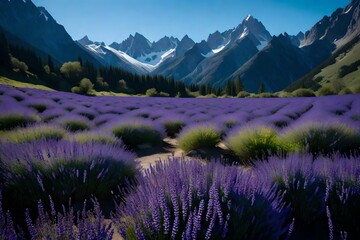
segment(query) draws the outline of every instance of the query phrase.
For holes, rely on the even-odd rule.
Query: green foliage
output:
[[[168,97],[171,95],[168,93],[164,92],[160,92],[159,95],[159,97]]]
[[[342,89],[338,94],[338,95],[342,95],[353,94],[353,92],[348,88],[346,87]]]
[[[198,126],[193,128],[189,129],[182,133],[178,139],[178,143],[180,148],[186,152],[186,153],[192,150],[202,149],[207,148],[214,148],[221,141],[219,133],[216,131],[214,127],[210,126]]]
[[[82,144],[85,143],[93,143],[112,144],[118,144],[120,143],[118,139],[114,136],[111,134],[106,134],[91,132],[78,132],[71,136],[69,136],[69,140],[73,140]]]
[[[113,134],[118,138],[120,138],[124,143],[125,144],[133,148],[134,148],[141,144],[149,144],[154,145],[158,144],[162,141],[162,137],[161,133],[152,126],[149,124],[138,122],[125,123],[127,122],[114,126],[112,129]]]
[[[8,141],[14,143],[20,143],[37,141],[42,139],[47,140],[60,140],[64,138],[66,134],[64,130],[55,126],[41,125],[42,126],[37,126],[29,128],[21,128],[5,132],[1,134],[0,135],[0,139],[3,141]]]
[[[17,127],[26,127],[26,126],[34,123],[40,120],[39,116],[31,115],[30,116],[17,113],[1,113],[0,116],[0,130],[10,130]]]
[[[150,97],[154,97],[158,95],[158,93],[156,89],[155,88],[151,88],[147,90],[145,94],[146,94],[146,96]]]
[[[244,86],[241,79],[240,75],[238,75],[235,81],[235,88],[236,94],[238,94],[243,91],[244,91]]]
[[[338,72],[338,77],[341,78],[342,78],[351,73],[357,70],[360,65],[360,60],[358,60],[349,65],[345,65],[341,66]]]
[[[285,91],[280,91],[282,92],[278,92],[277,95],[278,97],[283,98],[290,98],[295,96],[291,95],[293,94]]]
[[[90,125],[86,122],[82,120],[78,119],[65,119],[60,121],[60,125],[66,129],[67,130],[71,132],[83,131],[88,130],[90,129]]]
[[[311,154],[315,157],[321,154],[326,155],[330,155],[336,153],[344,154],[349,155],[360,151],[360,135],[357,130],[353,129],[342,124],[309,123],[295,130],[291,130],[284,134],[281,138],[283,142],[295,146],[296,149],[301,152],[307,152]]]
[[[248,128],[241,130],[235,135],[229,137],[227,141],[227,145],[230,150],[239,158],[238,161],[243,164],[248,165],[252,163],[257,160],[266,160],[272,155],[279,153],[282,147],[278,139],[276,131],[268,127],[261,127]]]
[[[85,78],[83,78],[80,82],[79,86],[76,86],[70,89],[74,93],[88,95],[92,92],[94,86],[90,80],[91,79]]]
[[[82,68],[80,62],[65,62],[60,69],[60,71],[66,78],[70,79],[79,77],[82,72]]]
[[[27,71],[28,71],[28,67],[26,63],[21,61],[14,57],[11,57],[11,61],[14,68],[19,70],[24,73]]]
[[[1,27],[0,28],[0,66],[3,67],[8,70],[11,70],[12,66],[12,65],[10,57],[10,51],[9,47],[8,42],[4,33]]]
[[[180,132],[182,128],[186,125],[184,121],[182,120],[171,120],[164,122],[163,125],[165,129],[167,134],[169,137],[173,137]]]
[[[240,98],[245,98],[250,96],[250,93],[249,93],[245,91],[240,91],[239,93],[238,91],[237,97]]]
[[[261,83],[259,87],[258,93],[261,94],[259,93],[264,93],[265,91],[265,87],[264,83]]]
[[[336,94],[333,88],[332,88],[328,86],[325,86],[321,87],[318,91],[318,96],[325,96],[332,95],[336,95]]]
[[[316,96],[313,90],[304,88],[299,88],[301,89],[298,89],[292,92],[292,95],[296,97],[314,97]]]
[[[80,91],[84,94],[89,94],[91,90],[92,90],[94,85],[92,83],[89,78],[83,78],[80,82],[79,88],[80,86]]]

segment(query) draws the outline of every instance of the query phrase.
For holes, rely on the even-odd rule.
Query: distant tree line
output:
[[[89,61],[83,61],[80,57],[75,61],[67,62],[60,66],[55,66],[52,56],[48,55],[45,59],[40,58],[35,52],[29,49],[9,43],[3,31],[0,28],[0,67],[8,71],[15,70],[24,73],[29,72],[35,75],[41,82],[47,86],[58,90],[84,93],[84,89],[80,90],[81,86],[87,86],[86,89],[91,86],[90,90],[119,92],[131,94],[145,94],[153,96],[189,97],[189,93],[198,92],[198,95],[231,96],[237,96],[240,92],[244,92],[244,87],[239,75],[235,80],[227,80],[225,88],[219,87],[215,88],[211,84],[195,85],[186,85],[181,81],[176,81],[171,77],[165,77],[161,75],[151,75],[147,74],[143,75],[135,74],[113,66],[100,67],[96,67]]]

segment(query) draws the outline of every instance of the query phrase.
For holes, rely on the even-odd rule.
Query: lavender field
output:
[[[0,85],[0,239],[140,239],[359,239],[360,189],[360,95],[351,95],[303,98],[248,98],[244,99],[230,98],[193,98],[91,97],[62,92],[15,88]],[[150,167],[141,162],[144,157],[151,163]],[[164,157],[159,161],[159,154]]]

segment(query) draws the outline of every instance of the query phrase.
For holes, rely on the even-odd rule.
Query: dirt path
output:
[[[140,162],[141,167],[146,169],[150,167],[150,165],[154,165],[157,161],[165,161],[169,159],[171,157],[183,157],[184,153],[181,149],[177,147],[177,141],[176,139],[168,138],[164,138],[165,146],[158,147],[154,148],[149,147],[142,150],[137,153],[139,156],[136,160]]]

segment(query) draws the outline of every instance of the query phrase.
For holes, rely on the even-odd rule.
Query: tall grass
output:
[[[251,164],[258,160],[267,160],[269,156],[274,155],[279,153],[282,148],[279,141],[277,136],[277,132],[273,129],[269,127],[261,126],[254,126],[251,128],[246,128],[242,129],[235,134],[234,135],[230,135],[226,142],[227,146],[238,158],[239,162],[246,165]]]
[[[281,136],[282,141],[287,144],[290,144],[296,147],[298,151],[311,153],[315,157],[321,155],[330,155],[338,152],[345,155],[358,154],[360,153],[360,134],[357,130],[340,123],[335,123],[331,124],[323,123],[311,122],[290,130],[289,130]]]
[[[208,125],[196,125],[198,126],[193,126],[183,130],[180,134],[178,138],[178,143],[179,147],[187,153],[193,150],[210,148],[214,148],[221,141],[219,133],[217,131],[214,126]]]
[[[53,125],[37,125],[39,126],[35,126],[26,128],[21,128],[9,131],[3,132],[5,133],[0,133],[0,140],[4,141],[8,141],[13,143],[17,143],[37,141],[42,139],[45,140],[60,140],[64,138],[66,134],[66,132],[61,128],[57,126]]]

